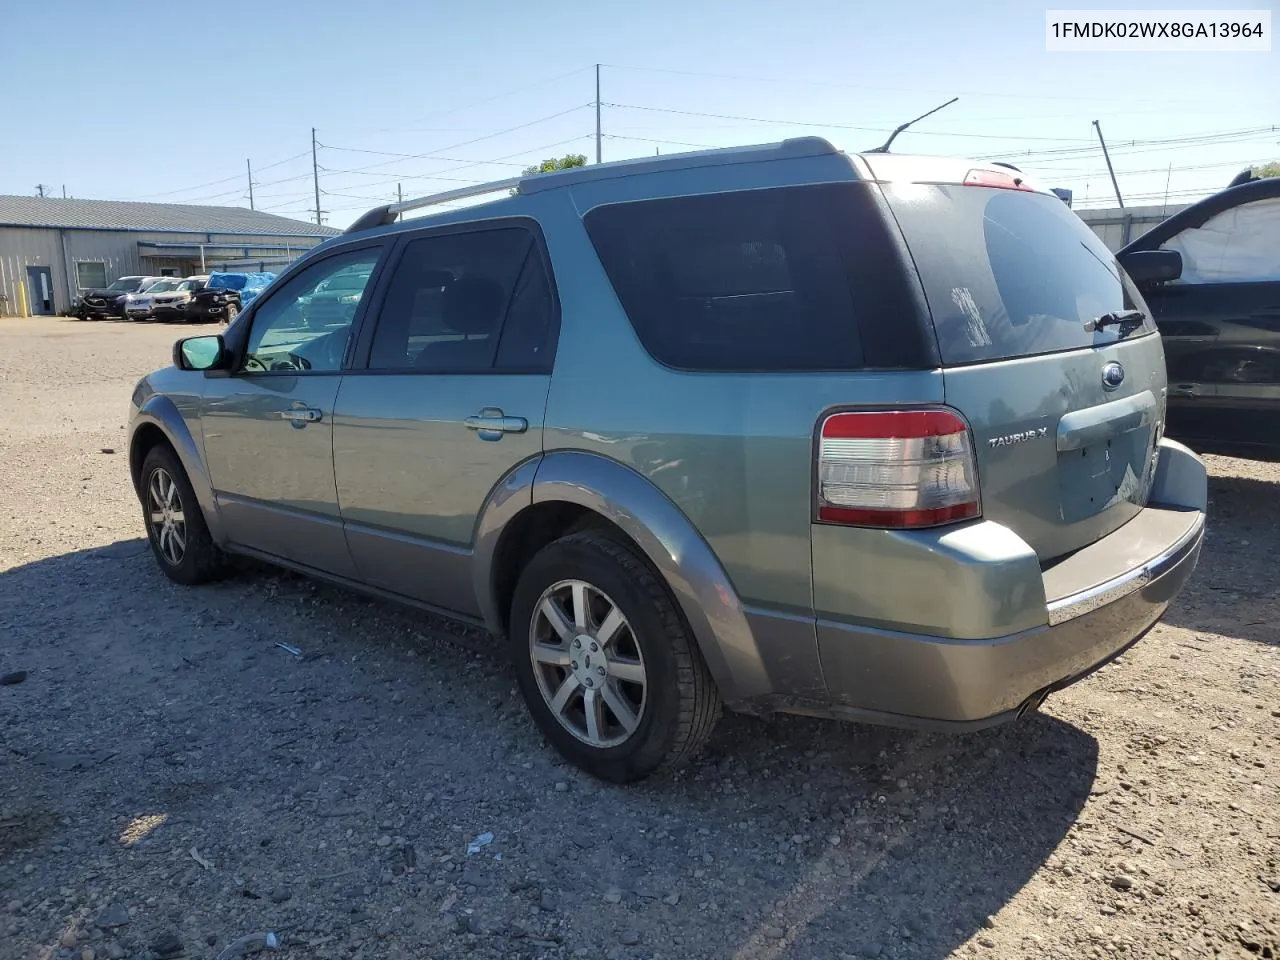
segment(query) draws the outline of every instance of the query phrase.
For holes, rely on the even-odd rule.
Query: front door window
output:
[[[255,313],[241,372],[251,374],[303,371],[334,372],[340,370],[350,337],[352,323],[380,253],[380,249],[366,249],[328,258],[302,271],[273,293]]]

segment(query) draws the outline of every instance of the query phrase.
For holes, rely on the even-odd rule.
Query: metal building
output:
[[[1190,204],[1181,203],[1151,206],[1076,209],[1077,214],[1103,241],[1110,250],[1114,252],[1153,228],[1168,217],[1186,208]]]
[[[117,277],[130,275],[187,276],[214,270],[279,270],[302,253],[339,231],[267,213],[234,207],[10,196],[0,196],[0,315],[54,315],[67,311],[80,291],[105,286]]]

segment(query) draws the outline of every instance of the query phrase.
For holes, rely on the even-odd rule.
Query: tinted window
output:
[[[585,218],[587,230],[621,302],[646,350],[658,361],[677,368],[693,370],[813,370],[858,368],[863,362],[849,269],[849,221],[840,215],[844,207],[829,186],[735,192],[610,205],[595,208]]]
[[[1199,226],[1181,231],[1161,245],[1162,249],[1177,251],[1182,256],[1183,270],[1177,283],[1190,284],[1280,281],[1280,196],[1238,205],[1214,215]]]
[[[374,248],[328,257],[301,270],[263,302],[254,314],[243,370],[249,373],[302,370],[335,371],[340,369],[354,318],[368,281],[376,265],[381,249]],[[347,278],[363,278],[358,286],[347,284],[339,290],[326,289],[329,280],[340,274]]]
[[[369,368],[380,370],[469,371],[495,368],[537,370],[549,369],[554,307],[541,255],[530,231],[517,226],[422,237],[407,244],[389,283],[372,344]]]
[[[1084,325],[1105,313],[1137,309],[1149,315],[1148,307],[1101,240],[1057,197],[1021,191],[929,184],[890,184],[885,190],[918,268],[928,299],[943,363],[958,364],[1071,350],[1113,342],[1123,335],[1134,336],[1156,329],[1149,319],[1136,331],[1114,325],[1089,333]]]

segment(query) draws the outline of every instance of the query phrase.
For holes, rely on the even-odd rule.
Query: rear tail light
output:
[[[920,410],[847,412],[829,415],[822,423],[819,439],[817,520],[824,523],[899,529],[937,526],[981,515],[974,448],[968,426],[956,413],[945,409]]]
[[[970,170],[963,181],[963,185],[1005,189],[1021,190],[1035,192],[1035,188],[1020,174],[999,172],[976,168]]]

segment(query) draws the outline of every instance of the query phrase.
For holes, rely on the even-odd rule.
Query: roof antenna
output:
[[[888,153],[890,145],[898,135],[912,125],[925,118],[958,101],[959,97],[953,97],[952,99],[905,123],[897,127],[891,134],[883,145],[877,148],[865,152],[868,153]]]

